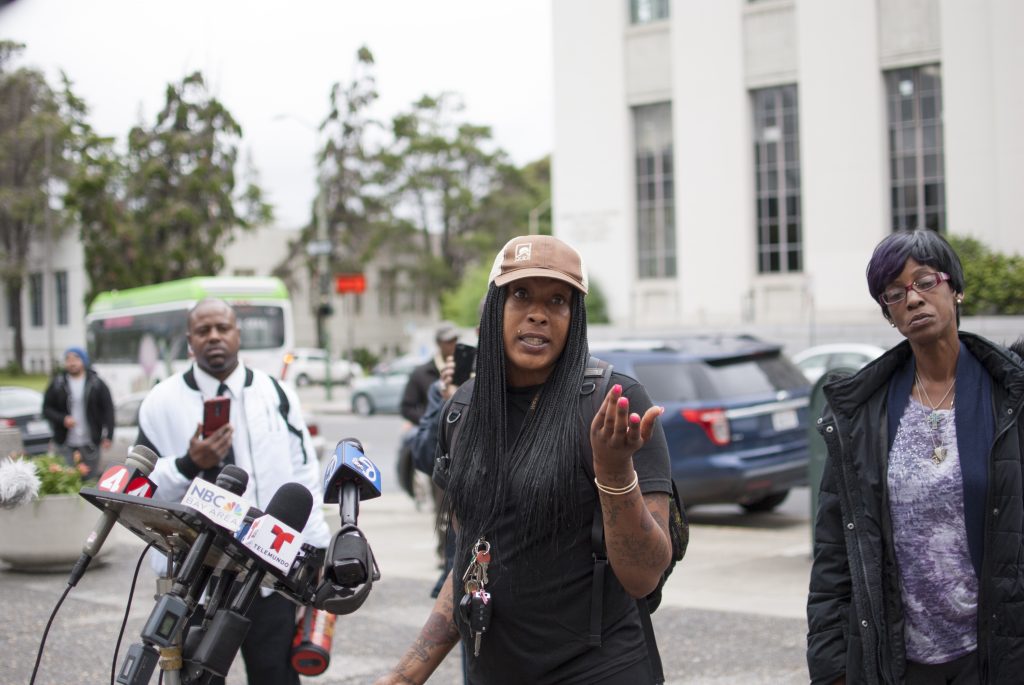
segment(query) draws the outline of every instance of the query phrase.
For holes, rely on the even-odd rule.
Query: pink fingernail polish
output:
[[[612,391],[616,394],[621,394],[622,389],[620,384],[617,384],[613,386]]]
[[[627,408],[629,403],[627,398],[623,397],[620,397],[618,401],[618,406],[621,408]]]
[[[639,415],[634,413],[630,417],[630,419],[631,423],[635,424],[639,424],[641,420],[641,419]]]

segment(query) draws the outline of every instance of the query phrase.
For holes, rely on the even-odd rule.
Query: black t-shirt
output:
[[[635,604],[608,566],[605,576],[602,610],[602,646],[592,648],[588,643],[594,565],[590,537],[597,495],[593,482],[581,465],[575,476],[576,509],[572,525],[562,528],[553,543],[549,538],[523,540],[516,530],[522,519],[512,505],[502,512],[495,530],[489,533],[492,559],[487,587],[492,596],[492,618],[488,632],[483,637],[479,657],[472,657],[473,639],[466,624],[457,613],[464,590],[461,580],[475,540],[460,540],[453,573],[456,620],[468,650],[469,682],[475,685],[490,685],[615,683],[614,675],[647,658],[646,643]],[[659,422],[651,439],[633,458],[641,491],[671,493],[669,454],[663,430]],[[507,398],[509,437],[516,436],[538,388],[510,389]],[[629,376],[613,373],[607,387],[620,383],[633,411],[642,415],[652,404],[643,386]]]

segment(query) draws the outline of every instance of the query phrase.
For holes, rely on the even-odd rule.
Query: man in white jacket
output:
[[[330,533],[323,515],[319,465],[295,395],[262,371],[246,368],[239,360],[240,334],[236,314],[229,304],[215,298],[201,301],[189,312],[187,338],[195,362],[188,370],[165,379],[148,394],[140,407],[138,443],[152,448],[160,457],[150,478],[158,485],[157,498],[180,502],[193,478],[201,477],[212,482],[224,464],[233,463],[251,476],[244,497],[251,505],[264,510],[279,487],[288,482],[298,482],[310,489],[315,504],[302,534],[305,541],[320,548],[328,546]],[[275,592],[257,598],[246,615],[253,623],[241,649],[250,685],[300,685],[297,673],[290,667],[289,656],[295,629],[295,604]],[[203,401],[218,396],[230,397],[230,422],[204,439],[202,435]]]

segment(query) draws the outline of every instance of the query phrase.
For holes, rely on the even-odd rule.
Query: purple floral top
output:
[[[938,425],[934,430],[927,419],[932,410],[911,398],[903,415],[889,456],[888,475],[889,504],[905,619],[905,637],[907,658],[917,663],[942,664],[974,651],[977,644],[976,624],[978,583],[970,557],[964,519],[963,486],[956,440],[954,409],[939,411]],[[936,444],[946,448],[946,455],[938,464],[932,460]]]

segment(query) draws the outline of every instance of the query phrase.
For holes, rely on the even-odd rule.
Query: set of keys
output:
[[[484,589],[488,581],[487,568],[491,560],[490,544],[484,537],[480,537],[474,545],[472,558],[462,578],[465,593],[460,602],[459,610],[469,626],[474,641],[473,650],[474,657],[479,656],[480,648],[483,635],[488,629],[492,611],[491,594]]]

